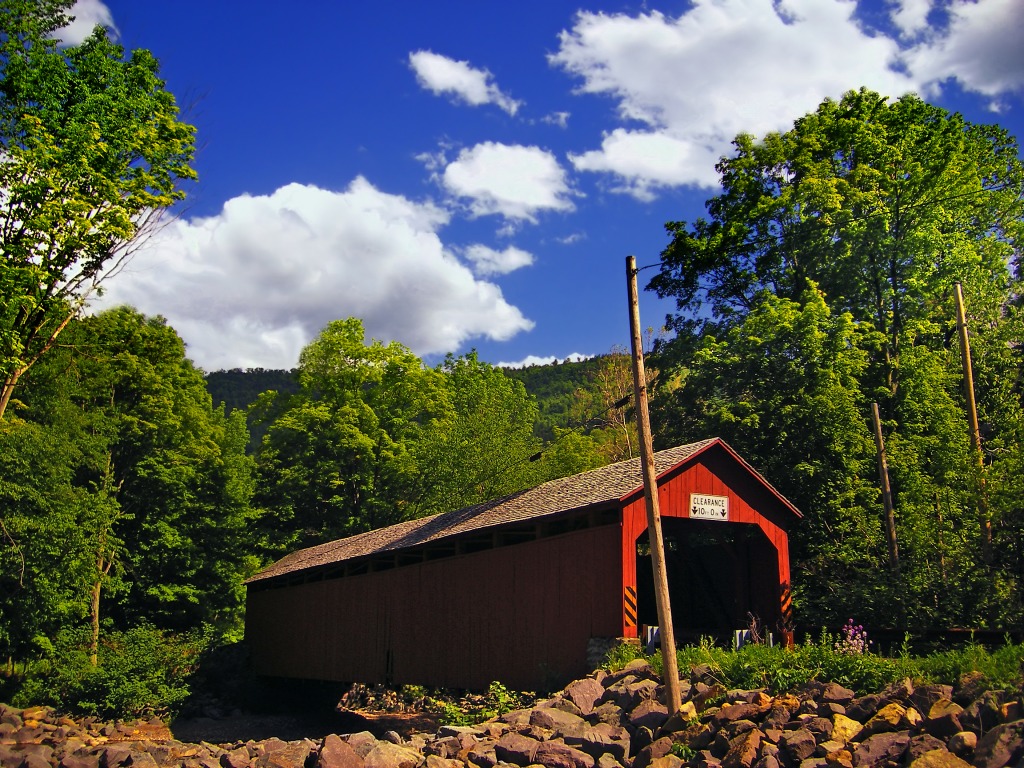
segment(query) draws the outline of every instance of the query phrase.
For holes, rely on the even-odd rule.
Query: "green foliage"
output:
[[[165,208],[184,197],[178,183],[193,178],[194,127],[179,121],[176,103],[158,76],[158,63],[148,50],[134,50],[129,56],[98,27],[80,46],[60,49],[51,34],[67,20],[64,12],[72,3],[8,0],[0,5],[0,143],[4,148],[4,161],[0,166],[0,187],[5,191],[0,211],[0,310],[0,418],[19,378],[45,353],[110,268],[124,261],[137,234]]]
[[[606,669],[613,671],[620,669],[633,660],[640,658],[644,658],[643,650],[639,642],[635,643],[621,643],[614,646],[611,649],[606,655],[602,665]]]
[[[89,635],[87,630],[66,630],[59,633],[52,644],[48,644],[42,656],[30,666],[28,676],[11,700],[15,706],[46,704],[74,714],[95,716],[106,719],[140,717],[150,715],[173,716],[190,693],[189,681],[200,655],[209,643],[210,634],[201,632],[172,635],[142,624],[124,632],[108,633],[99,646],[99,666],[93,667],[89,661]]]
[[[160,319],[149,319],[125,307],[73,322],[64,334],[67,342],[31,370],[20,411],[24,417],[0,421],[0,522],[7,531],[0,539],[0,651],[17,659],[30,658],[36,639],[52,638],[90,616],[98,633],[103,616],[123,630],[142,619],[162,628],[191,629],[208,623],[227,636],[240,633],[245,579],[262,564],[252,551],[253,528],[251,460],[244,455],[248,436],[241,412],[228,417],[213,409],[200,372],[185,358],[183,341]]]
[[[685,762],[688,762],[697,756],[697,752],[688,744],[681,742],[674,742],[670,749],[670,753],[679,758]]]
[[[529,459],[541,446],[533,431],[538,415],[536,399],[528,395],[523,385],[486,363],[479,361],[475,352],[459,357],[450,356],[436,369],[443,389],[444,404],[413,450],[420,472],[418,509],[421,514],[450,511],[522,490],[548,478],[539,476],[535,465]]]
[[[838,647],[839,639],[823,631],[816,642],[809,639],[791,648],[775,647],[759,644],[748,644],[736,651],[719,648],[710,640],[681,648],[677,652],[679,669],[685,674],[694,667],[706,665],[718,682],[728,689],[764,689],[773,694],[796,691],[812,682],[836,682],[855,691],[859,695],[882,690],[888,685],[907,678],[920,682],[956,684],[965,676],[982,676],[990,687],[1017,691],[1024,682],[1024,645],[1006,644],[992,652],[974,642],[960,649],[938,652],[919,658],[905,653],[893,658],[878,655],[872,652],[849,653]],[[622,646],[607,658],[605,666],[613,672],[635,658],[646,658],[659,674],[661,667],[660,652],[648,658],[633,650],[637,646]]]
[[[461,705],[443,698],[427,698],[428,704],[439,713],[439,721],[446,725],[466,726],[480,723],[514,710],[526,707],[534,698],[534,694],[530,692],[519,693],[511,691],[503,684],[493,680],[484,696],[476,698],[475,703],[469,705],[465,699]]]
[[[719,163],[723,192],[707,202],[708,218],[667,224],[672,239],[650,288],[677,300],[673,340],[660,345],[654,422],[660,446],[721,435],[806,514],[792,535],[794,605],[800,619],[838,624],[851,614],[880,625],[1020,627],[1024,590],[1019,578],[1022,551],[1013,538],[1021,531],[1019,457],[1024,447],[1019,256],[1024,234],[1024,170],[1015,140],[996,126],[977,126],[909,95],[893,101],[863,89],[823,103],[786,133],[736,137],[734,153]],[[986,458],[984,494],[968,438],[952,299],[954,281],[964,284]],[[873,401],[880,406],[896,515],[900,573],[889,566],[870,417]],[[990,521],[994,530],[992,545],[983,532]]]

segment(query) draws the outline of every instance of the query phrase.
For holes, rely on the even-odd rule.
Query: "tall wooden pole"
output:
[[[976,457],[977,484],[978,490],[978,506],[982,538],[983,556],[987,563],[991,558],[992,529],[988,511],[984,474],[984,464],[974,387],[971,355],[961,282],[956,282],[955,287],[956,319],[960,342],[965,394],[971,433],[971,444]]]
[[[872,414],[875,440],[878,460],[879,476],[885,514],[885,524],[889,553],[889,562],[891,571],[898,576],[900,571],[898,546],[894,518],[894,511],[884,442],[881,427],[878,405],[876,401],[872,405]]]
[[[663,677],[666,687],[666,704],[671,714],[681,709],[681,697],[676,650],[667,578],[654,457],[649,416],[646,377],[644,366],[636,277],[637,271],[634,256],[628,256],[626,263],[629,300],[634,389],[647,517],[663,665]]]

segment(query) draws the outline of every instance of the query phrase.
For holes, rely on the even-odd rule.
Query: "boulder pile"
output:
[[[367,731],[315,740],[187,744],[146,731],[146,724],[106,724],[69,720],[44,707],[20,711],[0,704],[0,767],[5,768],[161,768],[175,765],[190,768],[507,768],[537,766],[552,768],[966,768],[1019,768],[1024,757],[1024,715],[1020,699],[985,689],[980,680],[965,679],[956,689],[947,685],[914,686],[909,680],[863,697],[837,684],[814,683],[801,691],[773,697],[760,690],[725,690],[706,667],[696,667],[682,684],[683,706],[672,714],[662,703],[661,681],[646,662],[639,660],[614,673],[598,671],[569,685],[554,697],[475,726],[443,726],[433,734],[414,734],[407,739],[392,731],[378,739]]]

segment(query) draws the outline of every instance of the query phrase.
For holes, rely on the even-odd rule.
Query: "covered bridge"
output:
[[[291,553],[247,582],[246,636],[257,672],[270,676],[368,683],[381,682],[482,689],[495,679],[517,690],[544,690],[586,673],[586,649],[591,638],[637,637],[640,626],[657,624],[640,461],[633,459],[546,483],[503,498],[435,516],[414,520]],[[723,636],[748,625],[752,613],[770,629],[788,626],[790,581],[787,530],[801,513],[723,441],[711,439],[658,452],[655,456],[676,640],[708,635]]]

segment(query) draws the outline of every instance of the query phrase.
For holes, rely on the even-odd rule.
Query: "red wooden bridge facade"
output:
[[[590,638],[637,637],[640,625],[656,623],[650,566],[646,550],[646,517],[638,458],[555,481],[495,501],[378,530],[292,553],[248,581],[246,636],[257,672],[273,676],[369,683],[381,682],[482,689],[495,679],[517,690],[546,690],[587,672],[586,651]],[[701,635],[723,635],[748,625],[751,614],[776,633],[789,624],[788,528],[801,514],[722,440],[712,439],[659,452],[655,455],[676,635],[680,640]]]

